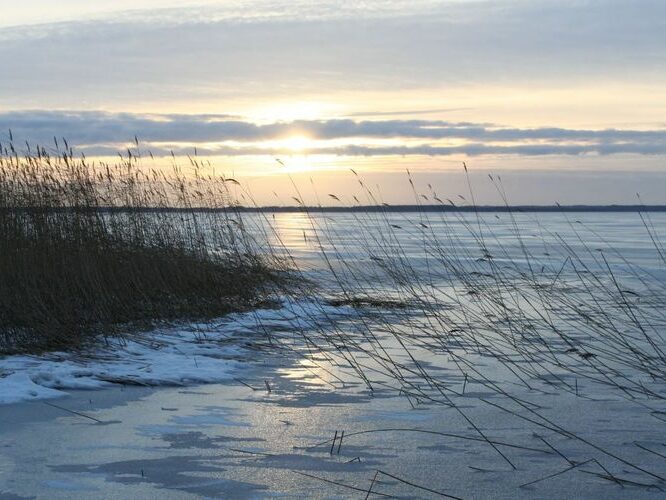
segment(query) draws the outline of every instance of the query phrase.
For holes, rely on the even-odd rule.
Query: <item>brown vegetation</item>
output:
[[[99,335],[110,335],[159,320],[208,318],[254,307],[269,300],[272,288],[285,266],[271,255],[261,255],[230,201],[228,186],[234,180],[201,176],[202,165],[196,158],[191,160],[192,175],[187,177],[175,162],[168,173],[143,166],[137,148],[113,164],[90,163],[83,157],[76,157],[70,147],[56,143],[51,149],[29,147],[20,155],[10,143],[0,148],[0,352],[73,347]]]

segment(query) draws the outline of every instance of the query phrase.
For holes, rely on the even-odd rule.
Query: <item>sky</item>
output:
[[[666,3],[662,0],[388,0],[364,1],[202,0],[182,1],[0,0],[0,142],[7,143],[10,128],[16,143],[52,144],[54,136],[66,138],[88,157],[110,158],[139,138],[142,150],[151,151],[159,164],[170,154],[207,156],[218,174],[232,175],[247,185],[258,204],[290,204],[294,181],[309,203],[330,193],[351,198],[360,189],[350,169],[354,169],[390,203],[413,203],[405,171],[409,168],[420,191],[430,183],[442,198],[468,193],[462,162],[467,163],[478,203],[491,204],[501,201],[487,174],[500,177],[511,204],[635,203],[637,192],[645,203],[666,203]]]

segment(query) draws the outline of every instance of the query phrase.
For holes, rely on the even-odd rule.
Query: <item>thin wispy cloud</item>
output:
[[[420,109],[392,111],[363,111],[350,113],[346,116],[353,118],[360,117],[373,117],[396,116],[407,116],[426,115],[448,113],[466,110],[470,108],[436,108],[434,109]]]
[[[320,2],[263,2],[250,8],[247,2],[231,2],[224,9],[217,4],[194,7],[141,10],[142,0],[137,0],[135,10],[124,10],[98,18],[0,28],[0,57],[3,61],[3,77],[0,81],[0,107],[19,102],[45,102],[61,107],[74,99],[70,89],[77,88],[76,99],[117,109],[121,102],[141,103],[148,99],[229,99],[251,96],[289,96],[320,92],[429,88],[447,85],[477,85],[492,82],[563,82],[618,79],[644,81],[656,78],[666,82],[666,5],[663,1],[624,2],[613,0],[586,2],[570,0],[483,2],[363,2]]]

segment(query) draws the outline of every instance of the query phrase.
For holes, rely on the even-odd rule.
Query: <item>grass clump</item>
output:
[[[406,309],[409,304],[405,301],[359,296],[354,296],[352,297],[341,297],[328,300],[328,304],[334,307],[338,307],[347,306],[355,308],[370,308],[393,309]]]
[[[203,175],[204,167],[197,159],[191,160],[192,174],[187,175],[174,163],[168,171],[144,167],[137,148],[113,164],[90,162],[57,143],[49,150],[41,147],[19,154],[11,143],[0,148],[0,353],[73,348],[104,335],[112,335],[164,320],[210,318],[249,309],[270,301],[276,285],[283,279],[284,265],[276,258],[262,252],[246,230],[239,213],[233,207],[227,185],[234,180]]]

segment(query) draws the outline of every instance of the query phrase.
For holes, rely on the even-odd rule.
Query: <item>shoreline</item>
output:
[[[381,205],[366,205],[338,206],[332,205],[316,206],[243,206],[237,205],[220,208],[211,208],[200,206],[194,206],[186,208],[174,207],[135,207],[113,206],[97,207],[90,209],[76,207],[48,209],[52,211],[77,211],[81,212],[90,211],[104,213],[142,212],[147,213],[220,213],[231,212],[254,213],[280,213],[303,212],[325,213],[372,212],[433,212],[510,213],[514,212],[535,213],[630,213],[653,212],[659,213],[666,212],[666,205],[642,205],[638,204],[624,205],[616,204],[604,205],[462,205],[424,204],[420,205],[388,204]],[[22,208],[17,208],[12,210],[29,210]]]
[[[97,344],[84,352],[54,352],[37,355],[19,354],[0,356],[0,409],[8,405],[24,402],[59,399],[76,390],[101,390],[111,387],[125,386],[162,387],[188,387],[204,384],[224,383],[234,379],[238,372],[251,368],[255,363],[255,353],[265,348],[268,341],[264,329],[289,328],[302,317],[314,317],[318,314],[344,314],[344,308],[322,305],[315,301],[290,301],[285,299],[279,308],[261,308],[241,313],[233,313],[210,322],[173,325],[126,337],[111,338],[104,344]]]

